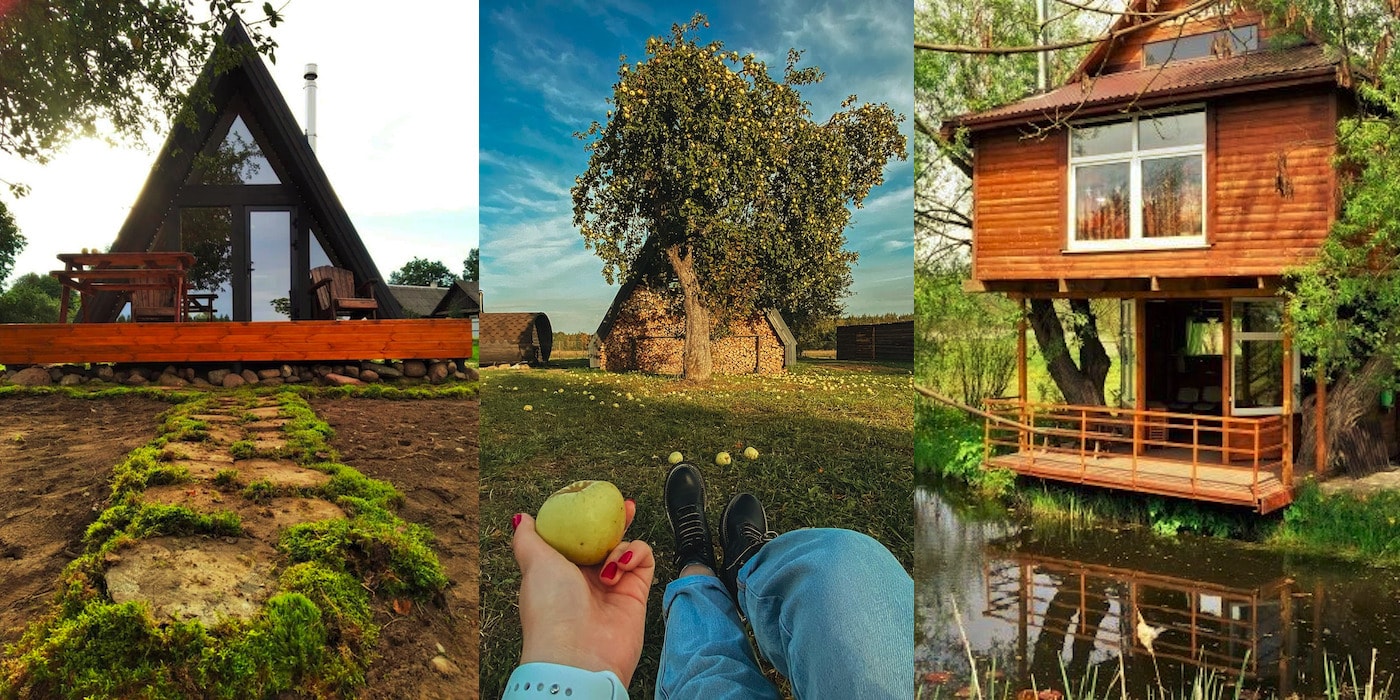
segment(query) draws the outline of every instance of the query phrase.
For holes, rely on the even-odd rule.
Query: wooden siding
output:
[[[840,360],[880,360],[912,362],[914,358],[914,321],[892,323],[837,326],[836,358]]]
[[[1269,31],[1264,25],[1263,13],[1253,9],[1240,8],[1227,17],[1221,17],[1214,7],[1190,16],[1184,16],[1141,31],[1131,33],[1117,40],[1108,50],[1099,73],[1106,73],[1142,69],[1145,44],[1216,31],[1228,27],[1242,27],[1252,24],[1259,25],[1259,45],[1266,48]],[[1193,4],[1192,0],[1167,0],[1151,5],[1150,11],[1156,13],[1169,13]]]
[[[679,375],[683,371],[684,321],[661,296],[641,285],[633,286],[627,298],[615,303],[616,316],[607,333],[598,343],[598,366],[607,371],[641,371],[649,373]],[[777,373],[785,368],[785,348],[774,328],[762,314],[751,319],[732,322],[723,337],[711,341],[712,371],[717,374]]]
[[[472,322],[468,319],[269,322],[104,323],[82,324],[0,324],[0,364],[235,362],[291,362],[384,359],[454,359],[472,356]]]
[[[1337,208],[1336,179],[1330,164],[1335,151],[1335,126],[1342,99],[1333,90],[1307,90],[1222,99],[1207,106],[1207,248],[1152,251],[1066,252],[1068,224],[1068,143],[1065,129],[1056,129],[1038,137],[1027,138],[1018,130],[1000,130],[977,138],[974,195],[975,240],[973,278],[981,281],[1252,276],[1276,276],[1311,257],[1325,237]],[[1279,193],[1280,175],[1288,193]]]

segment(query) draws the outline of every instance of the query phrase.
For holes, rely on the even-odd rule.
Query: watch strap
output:
[[[626,688],[617,675],[610,671],[591,671],[554,663],[533,662],[519,665],[508,680],[502,700],[523,700],[527,698],[542,700],[552,700],[556,698],[572,700],[629,700]]]

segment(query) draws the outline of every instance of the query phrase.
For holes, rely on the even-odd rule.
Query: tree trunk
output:
[[[1075,333],[1080,343],[1080,360],[1076,365],[1069,349],[1063,324],[1050,299],[1030,299],[1029,321],[1050,375],[1063,395],[1066,402],[1071,405],[1098,406],[1106,405],[1104,384],[1112,362],[1099,337],[1096,317],[1087,299],[1070,299],[1071,309],[1082,321],[1076,323]]]
[[[698,278],[693,270],[693,259],[688,253],[682,254],[680,245],[671,245],[664,250],[681,287],[685,320],[685,333],[683,351],[683,375],[687,380],[708,381],[712,374],[712,361],[710,345],[710,313],[704,302]]]
[[[1395,369],[1388,357],[1375,354],[1357,372],[1344,376],[1328,388],[1325,415],[1325,430],[1327,451],[1325,471],[1335,471],[1352,476],[1365,475],[1388,467],[1389,459],[1380,421],[1376,415],[1380,389],[1380,381]],[[1300,406],[1302,429],[1296,465],[1300,471],[1316,471],[1315,449],[1318,426],[1316,420],[1316,395],[1304,400]]]

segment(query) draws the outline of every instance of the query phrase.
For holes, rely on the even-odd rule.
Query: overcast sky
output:
[[[822,84],[802,89],[817,119],[825,120],[851,92],[867,102],[886,102],[907,118],[901,129],[913,143],[912,4],[909,0],[784,1],[702,0],[687,4],[624,0],[572,0],[560,3],[537,0],[485,6],[481,19],[481,81],[482,275],[483,303],[487,311],[545,311],[556,330],[594,332],[616,291],[603,280],[601,260],[584,248],[581,234],[572,226],[571,184],[588,164],[583,142],[572,136],[594,120],[604,120],[621,53],[633,61],[645,58],[644,45],[648,36],[669,35],[671,24],[686,21],[697,11],[707,14],[711,27],[700,32],[701,41],[720,40],[731,50],[755,53],[780,74],[789,47],[806,51],[803,65],[818,65],[827,75]],[[888,165],[885,185],[872,191],[847,233],[848,247],[861,253],[847,310],[851,313],[912,312],[913,230],[913,159]]]
[[[386,276],[415,256],[441,261],[458,273],[470,249],[477,246],[478,173],[477,169],[477,1],[431,0],[387,5],[327,0],[290,0],[283,11],[286,22],[269,31],[278,42],[277,63],[269,68],[299,121],[304,121],[303,68],[308,61],[318,63],[318,157],[380,271]],[[32,194],[17,201],[7,200],[29,245],[17,259],[15,275],[56,269],[58,253],[110,246],[145,180],[166,134],[164,130],[149,137],[145,148],[110,148],[98,140],[79,140],[45,166],[0,157],[2,178],[31,185]]]

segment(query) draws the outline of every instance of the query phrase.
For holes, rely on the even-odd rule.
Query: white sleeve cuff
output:
[[[612,671],[589,671],[569,666],[550,663],[534,662],[524,664],[516,668],[508,681],[502,700],[523,700],[527,699],[548,700],[562,699],[575,700],[628,700],[627,688]]]

